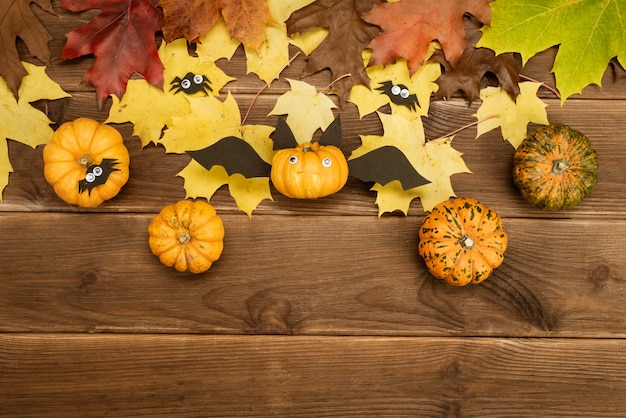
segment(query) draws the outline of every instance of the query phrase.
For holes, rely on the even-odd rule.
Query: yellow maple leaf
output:
[[[49,142],[54,132],[50,126],[52,122],[45,114],[29,104],[35,101],[44,99],[54,100],[70,96],[58,84],[48,77],[45,71],[45,67],[22,62],[27,74],[23,77],[18,93],[19,100],[15,99],[13,92],[9,89],[4,79],[0,77],[0,118],[1,122],[0,127],[0,203],[2,199],[1,191],[8,185],[9,175],[13,170],[8,153],[7,139],[14,140],[34,148]]]
[[[159,56],[164,65],[164,85],[162,90],[149,83],[144,79],[134,79],[129,81],[124,96],[120,99],[112,95],[113,102],[106,123],[119,123],[132,122],[134,127],[133,134],[139,137],[143,146],[152,142],[157,143],[162,134],[163,128],[171,126],[173,118],[185,116],[191,112],[189,101],[190,97],[200,97],[208,95],[217,96],[222,88],[235,78],[226,75],[213,61],[204,61],[188,54],[187,42],[183,37],[170,43],[163,42],[159,50]],[[185,93],[181,87],[182,81],[189,73],[205,77],[207,87],[201,88],[191,94]],[[147,112],[146,103],[151,103]]]
[[[437,80],[441,74],[441,69],[439,63],[427,61],[411,77],[406,60],[398,59],[393,63],[387,66],[379,65],[368,67],[366,71],[370,79],[370,87],[360,84],[355,84],[352,89],[348,100],[357,106],[361,118],[376,111],[383,106],[389,104],[392,113],[397,113],[408,119],[414,119],[428,114],[431,95],[438,90]],[[389,95],[380,90],[385,82],[390,82],[394,85],[402,85],[406,87],[409,95],[415,95],[415,108],[404,105],[394,103]],[[363,53],[364,63],[368,62],[372,52],[366,49]],[[434,51],[437,43],[432,43],[429,52],[429,57]]]
[[[542,83],[530,82],[521,82],[520,87],[520,93],[514,102],[509,94],[498,87],[488,87],[481,90],[480,96],[482,103],[474,116],[478,119],[476,138],[500,126],[503,138],[512,144],[515,149],[519,146],[527,134],[527,124],[534,123],[545,125],[549,124],[546,109],[547,105],[535,94]]]
[[[238,106],[233,96],[229,93],[223,102],[212,96],[189,99],[191,108],[190,115],[173,118],[173,124],[165,132],[159,143],[165,147],[167,152],[176,153],[203,149],[229,136],[240,138],[248,143],[264,161],[270,164],[273,156],[273,145],[270,135],[275,127],[263,125],[241,125],[241,118]],[[210,200],[216,190],[226,184],[239,209],[250,216],[259,203],[265,199],[273,200],[270,192],[269,177],[247,178],[237,172],[229,176],[223,166],[217,165],[208,170],[193,159],[178,175],[183,178],[187,197],[204,197]]]
[[[394,180],[384,185],[375,183],[372,189],[377,192],[376,203],[379,209],[379,216],[386,212],[401,211],[406,215],[412,200],[419,197],[424,211],[430,211],[438,203],[455,195],[450,182],[450,176],[457,173],[470,172],[462,159],[462,154],[452,148],[451,144],[453,137],[449,137],[426,142],[422,123],[420,118],[410,120],[401,116],[378,113],[383,126],[384,136],[373,135],[361,136],[362,145],[353,151],[348,160],[355,159],[383,146],[393,146],[399,149],[418,173],[431,182],[411,189],[404,190],[399,180]],[[393,161],[387,163],[393,165]]]
[[[285,22],[292,12],[309,4],[315,0],[268,0],[269,10],[276,21],[266,24],[265,39],[257,48],[245,47],[247,72],[255,74],[269,86],[289,63],[289,45],[294,44],[308,54],[319,45],[328,32],[322,29],[313,31],[309,33],[292,37],[288,36]],[[231,36],[230,31],[221,17],[208,33],[200,37],[196,51],[200,59],[204,60],[215,61],[221,58],[231,59],[241,42]]]
[[[296,80],[287,79],[292,89],[279,97],[274,107],[268,115],[287,115],[286,120],[294,135],[298,143],[308,142],[312,139],[313,135],[317,129],[325,130],[335,118],[332,109],[336,108],[335,103],[326,95],[322,93],[318,93],[316,88],[308,83]]]

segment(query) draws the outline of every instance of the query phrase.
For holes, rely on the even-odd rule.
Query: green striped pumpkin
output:
[[[589,194],[597,183],[597,172],[599,163],[596,151],[592,149],[590,141],[584,134],[563,124],[552,124],[538,129],[527,136],[515,152],[513,159],[513,179],[515,184],[520,190],[521,196],[530,203],[542,209],[552,211],[570,208],[581,202],[583,198]]]

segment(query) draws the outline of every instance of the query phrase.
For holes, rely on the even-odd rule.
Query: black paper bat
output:
[[[191,151],[186,151],[190,156],[207,170],[217,165],[224,167],[229,176],[239,172],[246,178],[263,177],[269,177],[271,172],[271,165],[262,159],[252,146],[240,138],[232,136],[228,136],[203,149]],[[273,149],[276,150],[296,147],[298,143],[284,118],[279,118],[276,129],[273,134]],[[338,116],[321,135],[320,144],[339,146],[341,141],[341,124]]]
[[[103,159],[100,164],[93,164],[88,167],[86,172],[85,179],[80,180],[78,183],[78,189],[79,193],[86,191],[90,194],[93,188],[99,185],[105,184],[110,174],[115,171],[121,171],[113,166],[120,163],[115,159]]]
[[[371,181],[384,185],[394,180],[399,180],[404,190],[408,190],[431,182],[419,174],[404,154],[397,148],[393,146],[384,146],[373,150],[357,158],[348,161],[350,175],[366,182]]]
[[[416,106],[419,106],[418,98],[417,98],[416,94],[411,94],[406,86],[402,84],[394,84],[390,81],[384,81],[382,85],[376,88],[376,90],[381,91],[390,98],[391,101],[395,104],[404,106],[408,108],[412,111],[416,111]]]
[[[186,152],[201,165],[208,170],[217,165],[224,167],[229,176],[238,173],[242,174],[245,178],[264,177],[269,177],[271,169],[271,165],[262,159],[252,146],[242,139],[234,136],[228,136],[218,141],[214,144],[204,149]]]

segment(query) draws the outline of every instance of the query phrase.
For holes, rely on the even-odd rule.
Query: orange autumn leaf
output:
[[[180,37],[184,37],[190,41],[197,41],[199,37],[206,34],[216,23],[221,14],[232,37],[238,40],[247,47],[257,50],[265,40],[266,25],[275,21],[270,11],[267,0],[160,0],[159,5],[164,11],[164,22],[162,28],[165,40],[169,42]]]
[[[398,58],[406,59],[412,75],[424,61],[431,41],[438,41],[444,53],[446,60],[453,66],[459,61],[467,45],[464,27],[464,17],[466,13],[471,15],[484,24],[489,24],[491,11],[488,0],[400,0],[402,1],[377,4],[367,13],[363,16],[364,20],[381,28],[382,32],[371,41],[369,47],[373,50],[369,65],[388,65]]]

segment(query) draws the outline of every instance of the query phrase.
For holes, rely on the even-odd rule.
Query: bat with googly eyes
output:
[[[400,84],[395,84],[391,81],[384,81],[380,86],[375,89],[382,92],[387,96],[388,96],[392,103],[404,106],[408,108],[412,111],[416,111],[416,107],[420,105],[419,104],[416,94],[411,94],[407,86]]]
[[[113,166],[120,163],[115,159],[103,159],[100,164],[93,164],[88,167],[86,172],[85,179],[80,180],[78,183],[78,189],[79,193],[83,193],[85,190],[90,195],[94,187],[105,184],[111,173],[115,171],[121,171]]]

